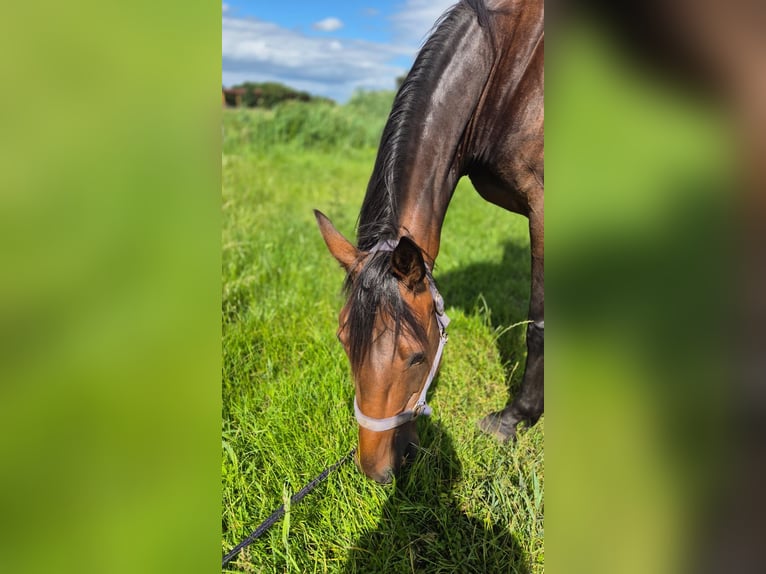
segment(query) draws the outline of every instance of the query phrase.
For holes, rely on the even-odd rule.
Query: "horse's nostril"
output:
[[[385,467],[381,470],[377,470],[374,463],[368,464],[363,464],[362,461],[357,458],[355,461],[358,468],[361,472],[369,478],[380,484],[387,484],[392,481],[394,473],[394,469],[390,466]]]
[[[394,473],[392,468],[388,467],[380,473],[376,473],[372,475],[367,475],[380,484],[388,484],[392,481]]]

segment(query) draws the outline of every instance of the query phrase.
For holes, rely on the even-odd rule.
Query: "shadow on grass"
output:
[[[493,572],[526,573],[530,571],[528,558],[508,528],[466,515],[452,495],[453,485],[460,479],[462,468],[454,449],[452,439],[440,424],[427,421],[420,430],[422,452],[412,466],[405,468],[395,484],[376,528],[362,535],[349,552],[345,573],[454,572],[466,573]]]
[[[463,311],[466,315],[487,314],[489,324],[495,331],[527,320],[530,288],[530,255],[528,243],[521,245],[512,241],[506,241],[503,246],[503,256],[500,262],[480,262],[437,276],[439,288],[448,307],[455,307]],[[497,345],[501,360],[506,370],[506,380],[510,393],[516,391],[520,383],[526,356],[526,325],[519,325],[497,338]],[[512,378],[513,367],[517,362],[519,366]]]

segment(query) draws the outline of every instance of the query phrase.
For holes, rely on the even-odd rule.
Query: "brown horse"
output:
[[[537,422],[543,411],[544,280],[543,276],[544,182],[544,0],[462,0],[440,19],[395,98],[359,217],[357,247],[343,237],[323,214],[315,211],[320,230],[329,250],[347,272],[346,287],[348,299],[340,314],[338,335],[349,358],[355,384],[355,408],[359,429],[358,464],[366,475],[381,483],[388,482],[418,441],[414,418],[430,412],[424,399],[438,367],[448,323],[431,271],[439,252],[441,228],[451,198],[460,177],[467,174],[482,198],[529,219],[532,267],[526,366],[520,391],[503,410],[489,415],[480,422],[480,428],[504,441],[513,435],[519,421]]]

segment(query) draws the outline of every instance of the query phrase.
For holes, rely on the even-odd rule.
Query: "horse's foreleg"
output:
[[[530,306],[526,340],[528,351],[525,370],[520,390],[511,403],[501,411],[489,414],[479,422],[480,429],[504,442],[515,435],[516,427],[519,422],[524,421],[531,425],[535,423],[543,413],[544,403],[544,250],[543,216],[542,209],[537,213],[533,212],[530,216],[530,238],[532,257]]]

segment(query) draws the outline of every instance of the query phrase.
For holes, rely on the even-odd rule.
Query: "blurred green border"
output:
[[[0,67],[4,76],[0,108],[0,247],[4,270],[0,288],[0,406],[1,436],[0,505],[3,529],[0,533],[0,572],[183,572],[216,570],[220,555],[220,66],[221,3],[151,2],[118,3],[95,2],[15,4],[4,8],[0,36]]]
[[[546,566],[550,572],[659,573],[695,571],[704,553],[710,510],[716,501],[727,443],[729,345],[727,340],[735,264],[733,214],[739,188],[732,161],[735,148],[723,113],[693,89],[644,68],[626,54],[616,33],[592,21],[570,19],[548,34],[546,97],[546,282],[548,335],[546,345]]]
[[[220,4],[134,2],[122,4],[88,3],[15,4],[4,9],[0,39],[0,68],[5,76],[0,98],[0,251],[4,265],[0,291],[0,456],[1,572],[185,572],[215,570],[220,559]],[[728,137],[716,116],[660,84],[658,91],[598,34],[584,28],[574,35],[549,33],[547,107],[549,331],[546,430],[546,555],[551,572],[672,572],[694,546],[698,514],[693,511],[715,478],[715,453],[727,444],[720,418],[726,411],[717,381],[726,355],[720,339],[727,273]]]

